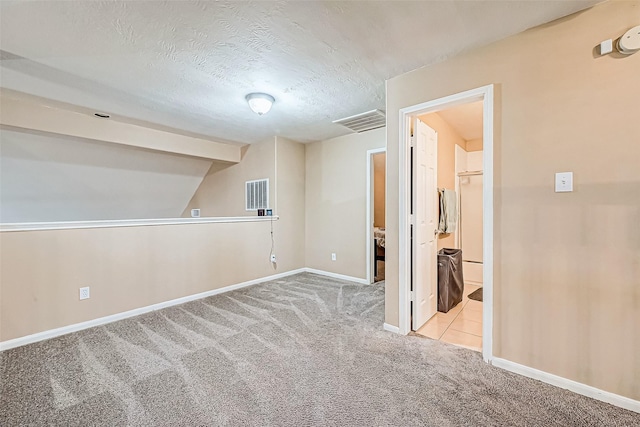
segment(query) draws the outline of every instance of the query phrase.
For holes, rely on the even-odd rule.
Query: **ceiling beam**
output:
[[[17,92],[4,89],[0,91],[0,127],[29,132],[45,133],[106,142],[226,162],[237,163],[241,160],[241,146],[233,145],[152,128],[124,122],[113,119],[102,119],[94,116],[92,112],[77,108],[73,109],[61,108],[55,101],[43,102],[36,98]]]

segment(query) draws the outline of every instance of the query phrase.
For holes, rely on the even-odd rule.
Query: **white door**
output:
[[[417,330],[437,312],[437,229],[439,210],[439,204],[437,188],[437,132],[416,118],[414,122],[413,153],[413,190],[412,194],[413,218],[412,296],[413,311],[412,316],[412,329]]]

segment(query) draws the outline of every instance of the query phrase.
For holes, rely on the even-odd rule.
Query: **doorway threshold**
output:
[[[480,286],[471,284],[465,284],[463,298],[461,302],[446,313],[438,312],[426,323],[415,332],[418,335],[448,343],[480,352],[482,351],[482,302],[468,299],[468,295],[480,288]]]

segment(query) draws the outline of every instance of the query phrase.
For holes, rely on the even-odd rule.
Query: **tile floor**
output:
[[[468,295],[478,289],[480,286],[469,284],[465,284],[463,297],[463,301],[446,313],[439,312],[417,331],[416,333],[430,338],[439,340],[478,351],[482,350],[482,302],[468,299]]]

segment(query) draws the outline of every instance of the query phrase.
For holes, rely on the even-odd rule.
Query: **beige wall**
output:
[[[385,147],[385,129],[383,128],[357,134],[352,134],[306,145],[306,202],[305,206],[306,224],[306,263],[308,267],[365,279],[366,277],[366,188],[367,150]],[[331,253],[337,253],[337,261],[331,261]]]
[[[201,208],[201,216],[255,216],[258,212],[245,210],[245,181],[266,178],[270,181],[269,190],[270,206],[274,214],[279,216],[280,220],[274,223],[274,252],[277,258],[278,271],[286,271],[305,267],[305,231],[304,227],[305,189],[305,145],[282,137],[274,137],[261,142],[243,147],[242,154],[242,161],[236,165],[213,164],[182,216],[189,217],[191,208]]]
[[[274,251],[277,256],[278,271],[287,271],[305,267],[305,194],[306,190],[305,169],[305,145],[282,137],[276,137],[277,162],[276,187],[276,203],[274,214],[278,214],[281,219],[274,224],[274,238],[275,242]]]
[[[482,138],[478,138],[480,139],[475,139],[466,141],[466,147],[462,147],[465,148],[467,152],[482,151],[483,149],[483,142]]]
[[[304,267],[305,257],[304,234],[305,154],[304,144],[279,138],[250,146],[240,164],[208,176],[201,186],[198,197],[205,216],[244,215],[244,180],[270,177],[272,202],[280,219],[273,224],[277,265],[272,265],[269,258],[271,246],[270,223],[226,223],[16,232],[0,232],[0,342],[210,290]],[[91,299],[78,301],[78,288],[90,285]],[[221,206],[213,201],[219,197],[227,206]]]
[[[85,321],[274,274],[269,258],[270,238],[268,222],[255,223],[209,224],[108,228],[0,233],[1,256],[0,261],[0,342],[23,336]],[[90,300],[78,301],[78,288],[90,285],[91,295]]]
[[[384,228],[385,226],[385,210],[386,174],[386,153],[373,154],[374,180],[374,226]]]
[[[201,217],[244,216],[254,216],[258,214],[254,211],[245,211],[245,181],[269,178],[269,206],[275,210],[275,194],[274,187],[276,172],[276,138],[270,138],[259,143],[242,147],[242,159],[239,164],[230,165],[214,162],[183,213],[183,217],[189,217],[192,208],[201,208]]]
[[[437,156],[437,188],[444,188],[455,191],[455,182],[456,178],[455,163],[455,146],[458,145],[464,149],[466,145],[465,140],[437,113],[431,113],[420,116],[418,118],[438,133]],[[438,249],[445,248],[456,248],[455,234],[440,234],[438,237]]]
[[[617,37],[638,23],[640,1],[612,1],[437,64],[394,78],[387,82],[387,188],[398,188],[398,109],[489,84],[495,84],[494,216],[494,355],[633,399],[640,399],[640,327],[640,222],[640,129],[638,117],[640,54],[597,56],[595,46],[602,40]],[[398,235],[398,193],[387,193],[386,323],[398,325]],[[574,171],[574,193],[554,193],[554,172]]]

